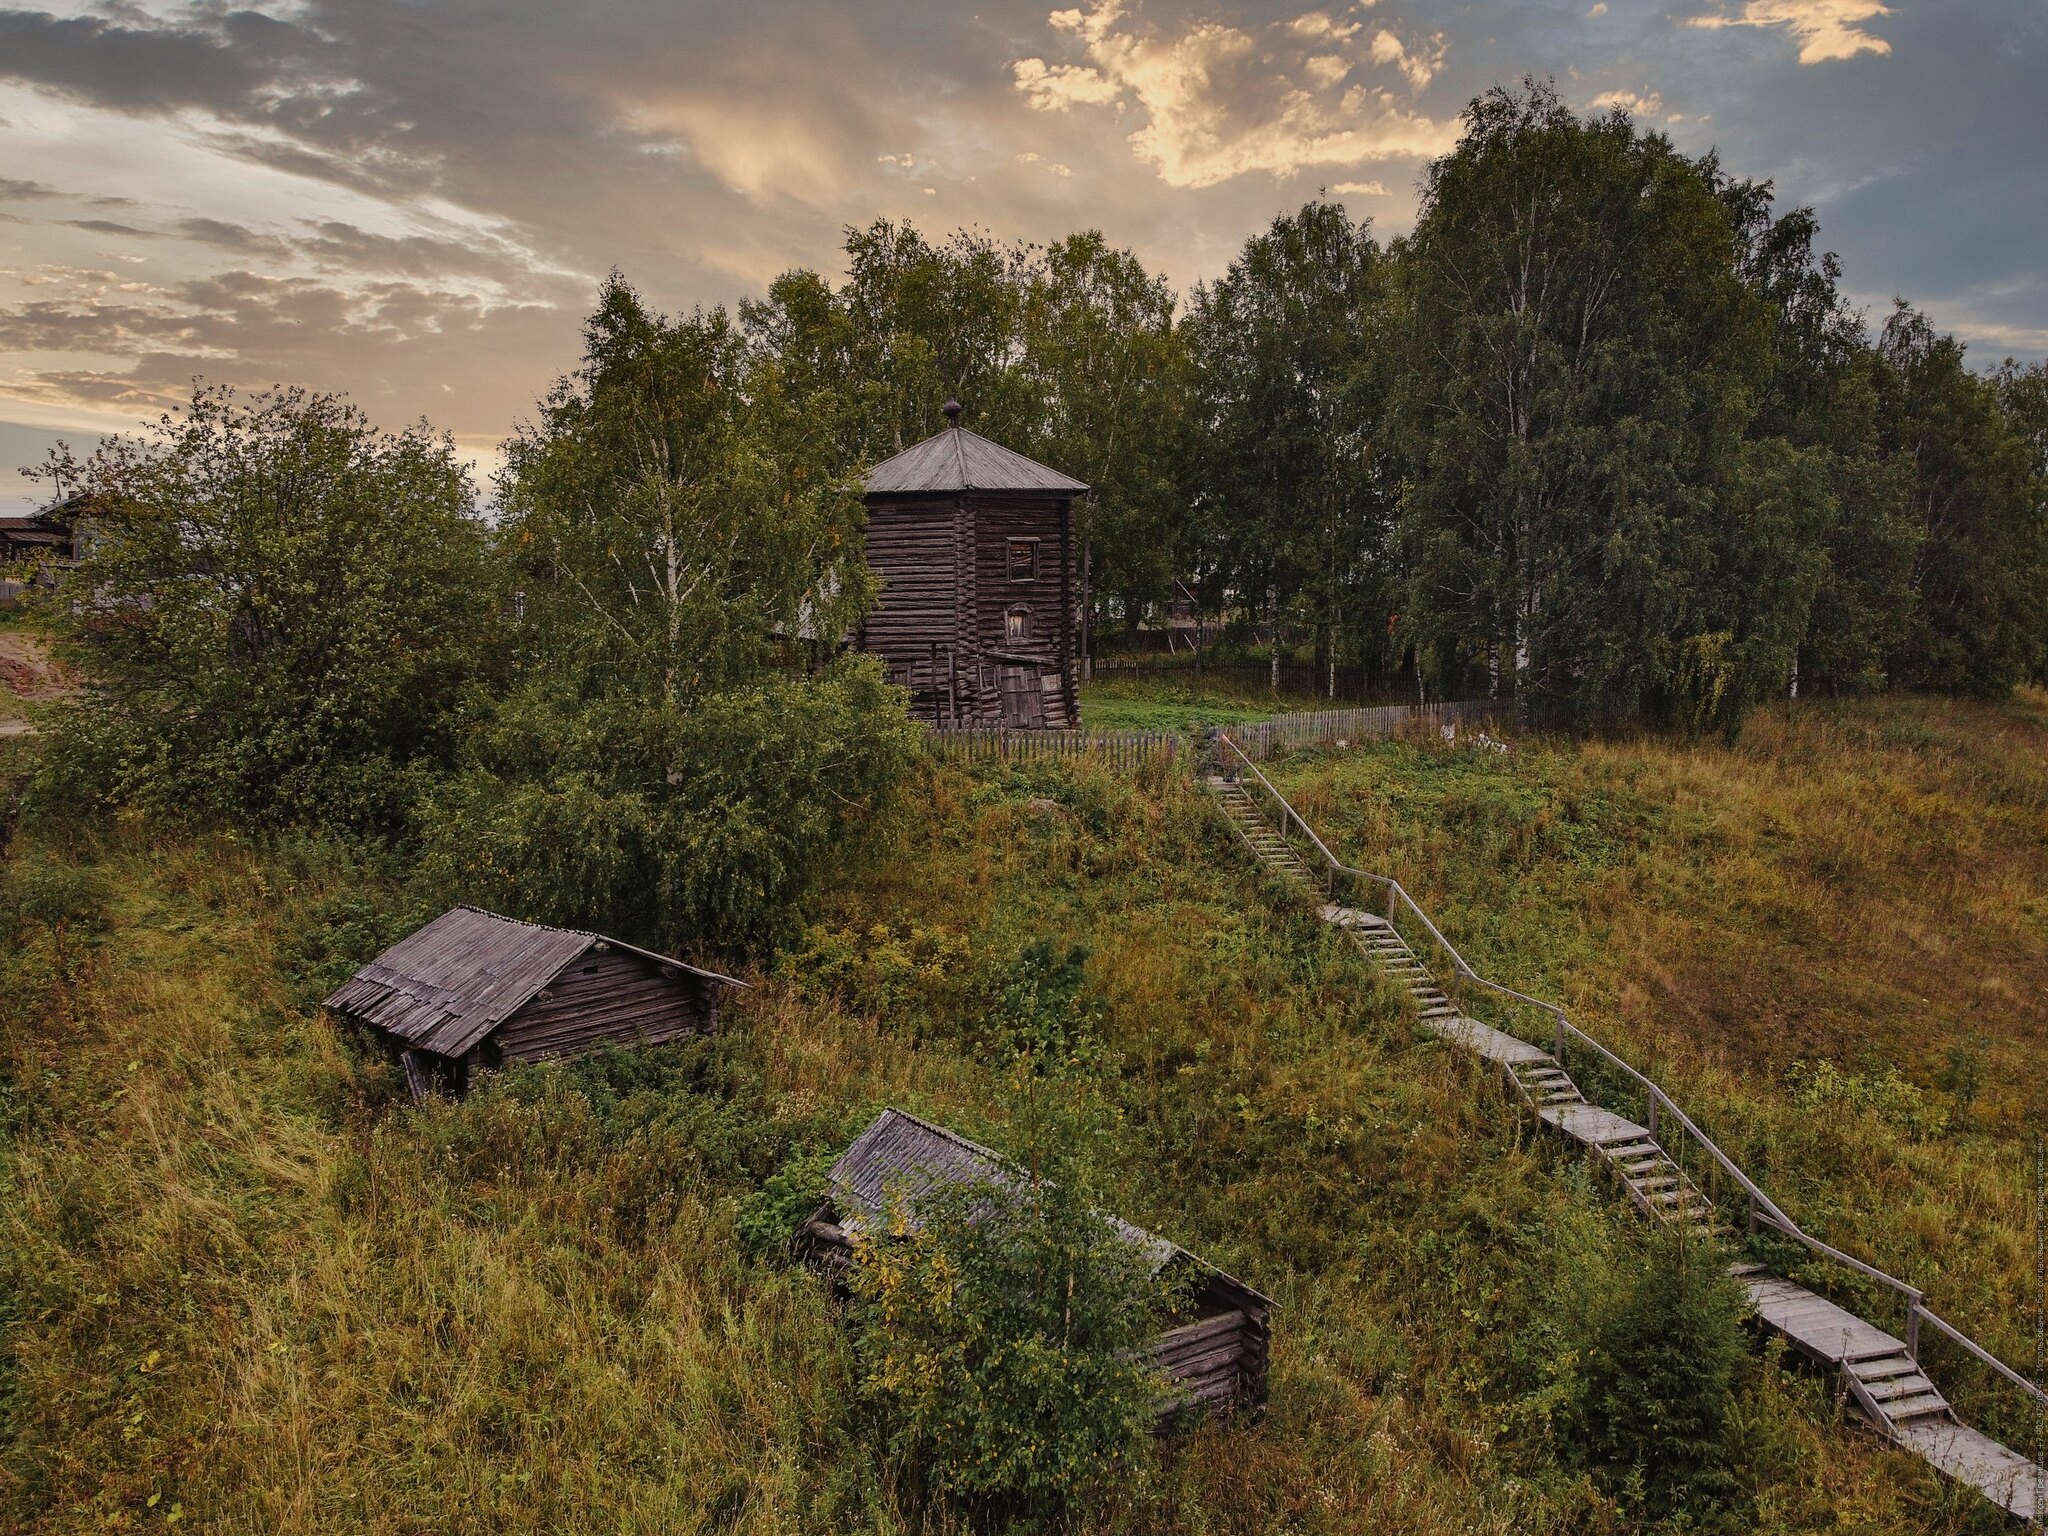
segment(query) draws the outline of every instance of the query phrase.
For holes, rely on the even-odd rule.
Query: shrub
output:
[[[66,591],[93,593],[91,602],[51,601],[51,616],[91,685],[75,702],[58,707],[37,796],[52,807],[133,800],[179,815],[383,831],[404,823],[423,777],[451,758],[463,696],[482,670],[490,616],[483,562],[485,531],[451,442],[418,426],[396,436],[379,433],[342,398],[285,389],[242,400],[226,389],[202,388],[142,440],[111,438],[84,463],[61,451],[45,472],[62,490],[79,489],[94,507],[95,539]]]
[[[1596,1325],[1585,1365],[1582,1410],[1587,1452],[1603,1479],[1659,1513],[1717,1502],[1733,1488],[1726,1464],[1734,1384],[1746,1351],[1740,1331],[1741,1294],[1712,1246],[1673,1233],[1659,1234],[1620,1302]]]
[[[702,946],[722,951],[771,949],[799,929],[803,897],[867,827],[908,770],[916,747],[899,692],[887,686],[872,659],[840,661],[809,678],[770,678],[707,697],[684,715],[637,702],[590,709],[543,686],[516,694],[477,743],[476,763],[447,787],[429,839],[428,878],[447,894],[530,919],[604,931],[668,952]]]
[[[889,1446],[936,1494],[999,1510],[1053,1515],[1139,1473],[1149,1449],[1149,1426],[1162,1387],[1145,1351],[1164,1298],[1146,1260],[1086,1198],[1084,1182],[1039,1176],[1013,1183],[955,1186],[920,1197],[914,1223],[903,1203],[894,1204],[881,1229],[855,1238],[855,1343],[863,1395],[880,1408]]]

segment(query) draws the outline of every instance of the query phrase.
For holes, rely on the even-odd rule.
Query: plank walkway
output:
[[[1751,1264],[1733,1265],[1760,1324],[1786,1338],[1801,1355],[1840,1375],[1849,1400],[1885,1437],[2024,1521],[2042,1520],[2048,1471],[1962,1422],[1920,1367],[1909,1344],[1798,1284]],[[1377,914],[1326,902],[1318,908],[1322,921],[1347,933],[1380,969],[1405,984],[1427,1029],[1497,1067],[1540,1121],[1577,1142],[1613,1172],[1635,1206],[1654,1221],[1678,1223],[1707,1238],[1723,1235],[1713,1205],[1657,1141],[1652,1131],[1585,1099],[1553,1054],[1464,1014],[1436,982],[1395,927]],[[1235,831],[1267,869],[1315,888],[1314,870],[1266,817],[1239,781],[1212,775],[1207,781]]]

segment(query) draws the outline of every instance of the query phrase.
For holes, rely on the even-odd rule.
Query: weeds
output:
[[[310,1003],[329,976],[375,946],[408,899],[404,874],[318,851],[167,837],[140,823],[24,831],[0,893],[19,935],[0,955],[0,1525],[32,1532],[181,1523],[226,1531],[907,1530],[910,1510],[859,1402],[847,1339],[814,1278],[788,1267],[775,1234],[809,1212],[823,1166],[882,1103],[897,1103],[1002,1146],[1018,1139],[1003,1081],[1020,1021],[1030,1044],[1088,1038],[1076,1071],[1110,1124],[1101,1202],[1276,1296],[1271,1411],[1260,1426],[1213,1426],[1166,1450],[1145,1493],[1113,1493],[1079,1529],[1125,1533],[1638,1531],[1657,1524],[1563,1445],[1587,1388],[1578,1334],[1621,1306],[1638,1232],[1462,1055],[1417,1035],[1403,1001],[1307,914],[1270,904],[1199,793],[1123,782],[1082,766],[1000,776],[937,770],[859,872],[819,899],[801,955],[732,1006],[718,1040],[502,1074],[460,1103],[407,1107]],[[1800,1058],[1869,1082],[1896,1038],[1899,1076],[1937,1108],[1961,1097],[1933,1080],[1951,1040],[1913,1036],[1850,971],[1893,939],[1901,864],[1940,884],[1951,912],[1990,914],[1994,889],[2041,890],[2023,843],[2040,816],[2038,713],[1897,705],[1948,746],[1882,744],[1883,716],[1845,712],[1788,737],[1804,757],[1795,813],[1771,749],[1519,746],[1478,766],[1411,744],[1282,766],[1352,849],[1397,862],[1488,968],[1557,987],[1631,1049],[1661,1061],[1802,1219],[1929,1266],[1972,1324],[2013,1308],[2025,1261],[2012,1245],[2011,1064],[2030,1024],[1969,1023],[1986,1063],[1974,1110],[1940,1134],[1906,1137],[1876,1113],[1805,1115],[1789,1100],[1785,1070]],[[1929,1474],[1841,1429],[1827,1392],[1768,1359],[1739,1361],[1729,1411],[1727,1507],[1756,1531],[1963,1530],[1969,1510],[1935,1503]],[[1875,934],[1836,964],[1824,944],[1776,960],[1759,912],[1790,903],[1832,935],[1837,901],[1801,871],[1818,838],[1877,871]],[[1976,862],[1925,861],[1913,822],[1882,818],[1861,844],[1826,802],[1869,774],[1872,751],[1901,772],[1865,799],[1941,802]],[[2008,921],[1926,927],[1960,976],[2032,986],[2036,929]],[[1844,994],[1797,1029],[1703,1025],[1809,995],[1783,975],[1819,966]],[[1669,942],[1680,916],[1726,929],[1721,944]],[[44,910],[22,880],[98,893]],[[79,917],[66,973],[48,911]],[[1753,993],[1710,989],[1729,976],[1764,976]],[[1438,827],[1447,794],[1465,842]]]

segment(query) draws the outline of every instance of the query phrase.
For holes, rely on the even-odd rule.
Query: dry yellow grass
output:
[[[1271,1415],[1258,1427],[1207,1431],[1168,1455],[1148,1485],[1082,1523],[1101,1532],[1619,1532],[1642,1528],[1557,1456],[1551,1394],[1575,1318],[1633,1263],[1634,1226],[1581,1173],[1531,1137],[1485,1075],[1417,1034],[1398,1003],[1312,921],[1268,900],[1197,795],[1166,785],[1143,792],[1085,773],[1010,780],[935,773],[882,855],[827,898],[805,954],[746,997],[721,1041],[602,1069],[522,1072],[459,1104],[412,1109],[312,1011],[297,955],[341,896],[395,903],[399,890],[328,850],[169,840],[139,822],[84,838],[46,827],[18,840],[1,894],[17,919],[0,1002],[0,1307],[0,1526],[42,1533],[187,1525],[227,1531],[899,1531],[914,1525],[851,1397],[843,1339],[813,1281],[738,1241],[740,1206],[786,1151],[831,1143],[883,1102],[905,1103],[1001,1142],[1007,1105],[985,1046],[988,973],[1035,936],[1090,943],[1105,1055],[1085,1085],[1122,1123],[1121,1209],[1270,1290],[1280,1302]],[[1825,1386],[1764,1362],[1743,1385],[1738,1443],[1745,1529],[1962,1532],[1977,1516],[1923,1472],[1839,1427]],[[92,884],[64,928],[21,914],[22,893],[53,873]]]

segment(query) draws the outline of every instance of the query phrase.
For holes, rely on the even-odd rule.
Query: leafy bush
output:
[[[396,436],[377,433],[359,411],[338,397],[282,389],[244,401],[228,389],[200,388],[146,440],[109,439],[84,463],[62,452],[45,473],[91,501],[96,536],[66,590],[94,594],[90,602],[52,602],[51,615],[92,686],[74,703],[58,707],[38,797],[53,806],[138,801],[170,813],[278,824],[326,823],[369,831],[404,823],[424,771],[451,760],[462,697],[483,666],[489,616],[482,523],[451,442],[416,427]]]
[[[872,924],[865,928],[816,924],[807,929],[800,945],[783,956],[777,975],[814,997],[831,997],[855,1012],[890,1020],[894,1027],[917,1030],[957,1003],[961,977],[970,956],[966,936],[946,926]]]
[[[1053,1513],[1128,1477],[1144,1460],[1160,1385],[1145,1352],[1162,1299],[1146,1261],[1071,1183],[1040,1177],[1025,1182],[951,1187],[920,1198],[914,1222],[899,1203],[879,1230],[857,1236],[852,1285],[856,1302],[856,1349],[863,1393],[884,1412],[890,1453],[906,1459],[938,1494],[998,1508]]]
[[[1103,1009],[1100,1000],[1084,993],[1088,948],[1077,945],[1062,949],[1043,937],[1027,944],[993,979],[983,1034],[988,1049],[997,1055],[1024,1058],[1038,1070],[1055,1072],[1090,1062],[1099,1049]]]
[[[600,929],[658,948],[767,949],[788,938],[800,926],[802,898],[893,792],[916,751],[914,729],[872,659],[839,662],[811,678],[770,678],[705,697],[681,716],[653,704],[586,709],[543,689],[517,694],[478,745],[477,762],[442,791],[426,860],[431,881],[450,895],[540,921]]]
[[[739,1201],[734,1226],[742,1244],[759,1258],[772,1259],[788,1256],[796,1230],[825,1200],[828,1193],[827,1174],[835,1158],[830,1151],[809,1148],[790,1157],[755,1190]]]
[[[1890,1128],[1917,1138],[1939,1137],[1948,1129],[1948,1110],[1929,1101],[1925,1091],[1901,1075],[1895,1067],[1888,1065],[1870,1074],[1846,1072],[1829,1060],[1796,1062],[1787,1074],[1792,1104],[1804,1111],[1846,1109],[1869,1114]]]

